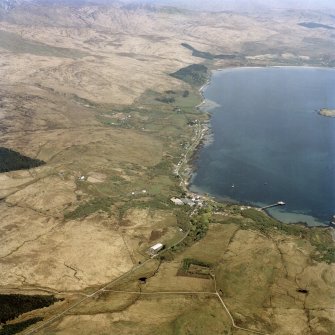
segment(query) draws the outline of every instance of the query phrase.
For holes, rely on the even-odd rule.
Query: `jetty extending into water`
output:
[[[260,208],[260,210],[264,210],[270,208],[278,206],[282,206],[286,205],[286,203],[282,201],[278,201],[277,203],[273,204]]]
[[[329,226],[334,227],[335,229],[335,216],[334,214],[329,224]]]

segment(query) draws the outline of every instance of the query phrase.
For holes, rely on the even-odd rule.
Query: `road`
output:
[[[203,294],[212,295],[216,295],[216,293],[215,292],[205,291],[159,291],[151,292],[131,291],[127,291],[111,290],[107,290],[109,289],[105,290],[108,292],[121,293],[130,294],[149,295],[164,295],[164,294],[168,295],[172,294],[173,295],[177,294],[184,295],[195,295],[199,294],[199,295]]]
[[[263,335],[271,335],[267,333],[266,333],[256,330],[245,328],[241,327],[236,325],[235,321],[231,313],[226,305],[223,300],[220,294],[217,289],[217,284],[215,276],[215,274],[213,274],[212,277],[214,281],[215,293],[216,297],[217,296],[221,303],[223,307],[230,319],[232,324],[233,328],[247,332],[252,333]]]
[[[195,132],[195,136],[193,142],[189,147],[185,153],[183,157],[178,164],[176,169],[175,172],[177,176],[181,179],[180,186],[182,186],[185,191],[187,191],[187,181],[181,173],[181,169],[183,168],[185,169],[188,162],[190,153],[192,154],[202,139],[205,132],[205,131],[204,127],[203,129],[200,123],[197,123],[197,126]]]
[[[141,264],[134,267],[117,278],[106,284],[91,294],[89,294],[77,301],[69,307],[64,310],[61,312],[55,315],[44,322],[37,326],[28,330],[27,332],[23,332],[24,335],[28,335],[33,334],[49,325],[53,322],[65,315],[76,307],[88,300],[102,293],[109,287],[115,284],[129,275],[145,265],[147,263],[153,259],[149,258]]]
[[[134,272],[142,267],[158,255],[155,255],[138,265],[134,266],[134,267],[117,278],[106,284],[91,294],[86,295],[81,299],[77,301],[72,305],[67,308],[61,312],[55,315],[39,325],[35,327],[30,329],[26,332],[21,333],[24,335],[29,335],[33,334],[49,325],[56,320],[67,314],[67,313],[86,301],[102,293],[111,286],[114,285]],[[204,133],[204,128],[203,130],[201,126],[198,122],[196,130],[195,138],[193,142],[188,149],[184,155],[184,157],[179,164],[176,173],[182,179],[181,184],[183,183],[183,186],[186,190],[186,182],[180,174],[180,168],[188,163],[188,156],[190,152],[194,150],[200,142]],[[159,255],[160,255],[183,242],[190,232],[190,228],[181,239],[169,247],[163,250]],[[192,212],[191,216],[196,212],[196,207]]]
[[[106,289],[105,291],[109,292],[129,294],[148,295],[213,295],[217,297],[224,309],[226,313],[229,317],[231,321],[232,325],[233,328],[247,332],[262,335],[270,335],[268,334],[257,330],[245,328],[236,325],[235,321],[232,315],[217,289],[215,275],[212,275],[212,279],[214,280],[215,291],[157,291],[149,292],[135,291],[113,290]]]
[[[85,296],[66,309],[50,318],[41,324],[23,333],[25,335],[34,334],[40,330],[46,327],[55,321],[66,315],[67,313],[86,301],[104,292],[109,292],[130,294],[151,295],[155,295],[159,294],[164,295],[172,295],[176,294],[185,295],[214,295],[218,298],[231,321],[233,328],[247,332],[262,335],[270,335],[268,334],[257,330],[245,328],[236,325],[235,321],[231,313],[226,305],[217,289],[216,279],[214,274],[212,277],[214,281],[215,291],[163,291],[149,292],[129,291],[113,290],[108,288],[110,287],[142,267],[147,263],[160,254],[158,254],[147,260],[141,264],[135,266],[130,270],[119,277],[108,283],[91,294]],[[183,241],[188,235],[189,230],[182,239],[172,246],[171,246],[163,251],[165,252]]]
[[[32,335],[53,323],[55,321],[61,318],[78,306],[106,291],[133,294],[149,295],[150,294],[208,294],[217,296],[231,321],[233,328],[251,333],[263,335],[268,335],[268,334],[255,330],[237,326],[229,310],[217,290],[215,276],[213,276],[215,287],[215,292],[198,292],[176,291],[145,292],[129,291],[116,291],[110,289],[110,287],[116,284],[145,265],[153,259],[166,252],[172,248],[182,243],[189,234],[190,232],[190,228],[181,239],[158,254],[153,256],[142,263],[135,266],[117,278],[114,279],[92,293],[86,295],[82,298],[78,300],[70,306],[33,328],[31,328],[21,334],[28,335]],[[196,149],[202,138],[205,131],[200,124],[197,124],[196,134],[193,142],[185,153],[176,170],[176,174],[181,178],[181,186],[187,190],[186,186],[187,184],[186,180],[180,174],[180,169],[188,163],[188,155]],[[191,216],[196,212],[196,207],[192,212]]]
[[[262,332],[257,330],[249,329],[237,326],[231,314],[223,300],[220,295],[219,292],[216,292],[215,295],[217,296],[226,312],[228,315],[231,321],[233,328],[247,332],[252,333],[263,335],[270,335],[270,334]]]
[[[172,245],[162,251],[158,254],[153,256],[142,263],[133,267],[133,268],[103,286],[95,291],[91,294],[86,295],[64,310],[48,319],[44,322],[37,326],[33,328],[28,329],[28,331],[21,333],[24,335],[29,335],[34,334],[38,331],[44,328],[67,314],[67,313],[75,308],[89,299],[93,298],[104,292],[109,288],[136,271],[145,265],[153,259],[157,257],[183,242],[189,234],[190,228],[181,239]]]

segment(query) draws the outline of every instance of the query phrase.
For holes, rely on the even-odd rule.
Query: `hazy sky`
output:
[[[218,11],[229,10],[248,11],[260,9],[273,8],[309,9],[328,9],[335,10],[335,0],[15,0],[19,2],[48,1],[57,3],[57,1],[61,1],[71,3],[87,3],[91,2],[100,3],[114,3],[112,2],[121,3],[147,3],[173,6],[178,7],[187,8],[195,10],[207,10]],[[7,0],[0,0],[0,2]]]
[[[335,0],[135,0],[135,2],[145,2],[163,4],[192,8],[216,10],[250,10],[260,8],[283,8],[306,9],[321,9],[328,8],[335,9]],[[129,2],[133,2],[130,0],[126,1]]]

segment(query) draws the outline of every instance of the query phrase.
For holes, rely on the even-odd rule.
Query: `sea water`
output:
[[[327,224],[335,213],[335,118],[325,117],[317,113],[322,108],[335,109],[335,69],[297,67],[272,67],[270,68],[246,68],[228,69],[214,72],[210,83],[203,92],[206,100],[210,102],[211,123],[214,139],[210,144],[201,148],[196,163],[196,171],[191,182],[191,189],[198,192],[207,193],[226,200],[259,206],[269,205],[281,200],[286,203],[286,207],[276,207],[270,210],[270,214],[284,222],[305,222],[310,225]]]

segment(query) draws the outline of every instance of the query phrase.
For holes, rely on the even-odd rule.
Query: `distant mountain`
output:
[[[24,2],[20,0],[0,0],[0,9],[7,11],[8,11],[14,8]]]
[[[71,0],[29,0],[35,4],[46,5],[65,5],[73,7],[89,5],[116,5],[114,4],[122,5],[124,1],[120,0]]]
[[[65,4],[73,6],[93,4],[107,5],[116,4],[120,5],[125,4],[131,6],[142,4],[157,5],[164,5],[187,8],[190,9],[219,11],[228,10],[232,10],[245,11],[261,9],[285,8],[296,9],[323,9],[327,8],[331,9],[335,9],[335,0],[206,0],[208,1],[200,0],[0,0],[0,8],[7,10],[14,8],[18,5],[30,2],[44,4]]]
[[[0,0],[0,8],[5,10],[7,11],[15,8],[23,4],[34,4],[49,5],[47,4],[54,5],[64,5],[75,6],[101,4],[103,5],[120,4],[120,5],[124,3],[122,0],[121,1],[115,0]]]
[[[320,9],[335,9],[335,0],[205,0],[134,0],[124,0],[124,2],[132,3],[136,2],[139,3],[143,2],[152,4],[167,5],[178,7],[182,7],[195,10],[201,10],[222,11],[226,10],[241,11],[249,11],[263,9],[274,9],[278,8],[297,9],[311,9],[315,10]]]
[[[149,5],[130,5],[121,1],[83,0],[30,0],[16,1],[5,6],[5,0],[0,0],[3,7],[0,7],[0,21],[9,22],[12,24],[41,26],[52,27],[78,27],[76,28],[89,27],[99,29],[106,27],[111,31],[132,33],[137,32],[140,28],[144,31],[150,31],[155,28],[151,20],[147,19],[147,15],[157,9]],[[0,36],[0,39],[4,36]]]
[[[202,0],[0,0],[0,9],[7,11],[15,8],[22,4],[32,3],[39,5],[66,5],[72,7],[91,5],[107,5],[122,6],[127,9],[136,9],[140,8],[152,10],[156,6],[171,6],[179,8],[184,8],[193,10],[216,11],[242,11],[244,12],[279,8],[294,9],[310,9],[314,10],[323,9],[328,9],[335,10],[335,0],[206,0],[208,1]]]

